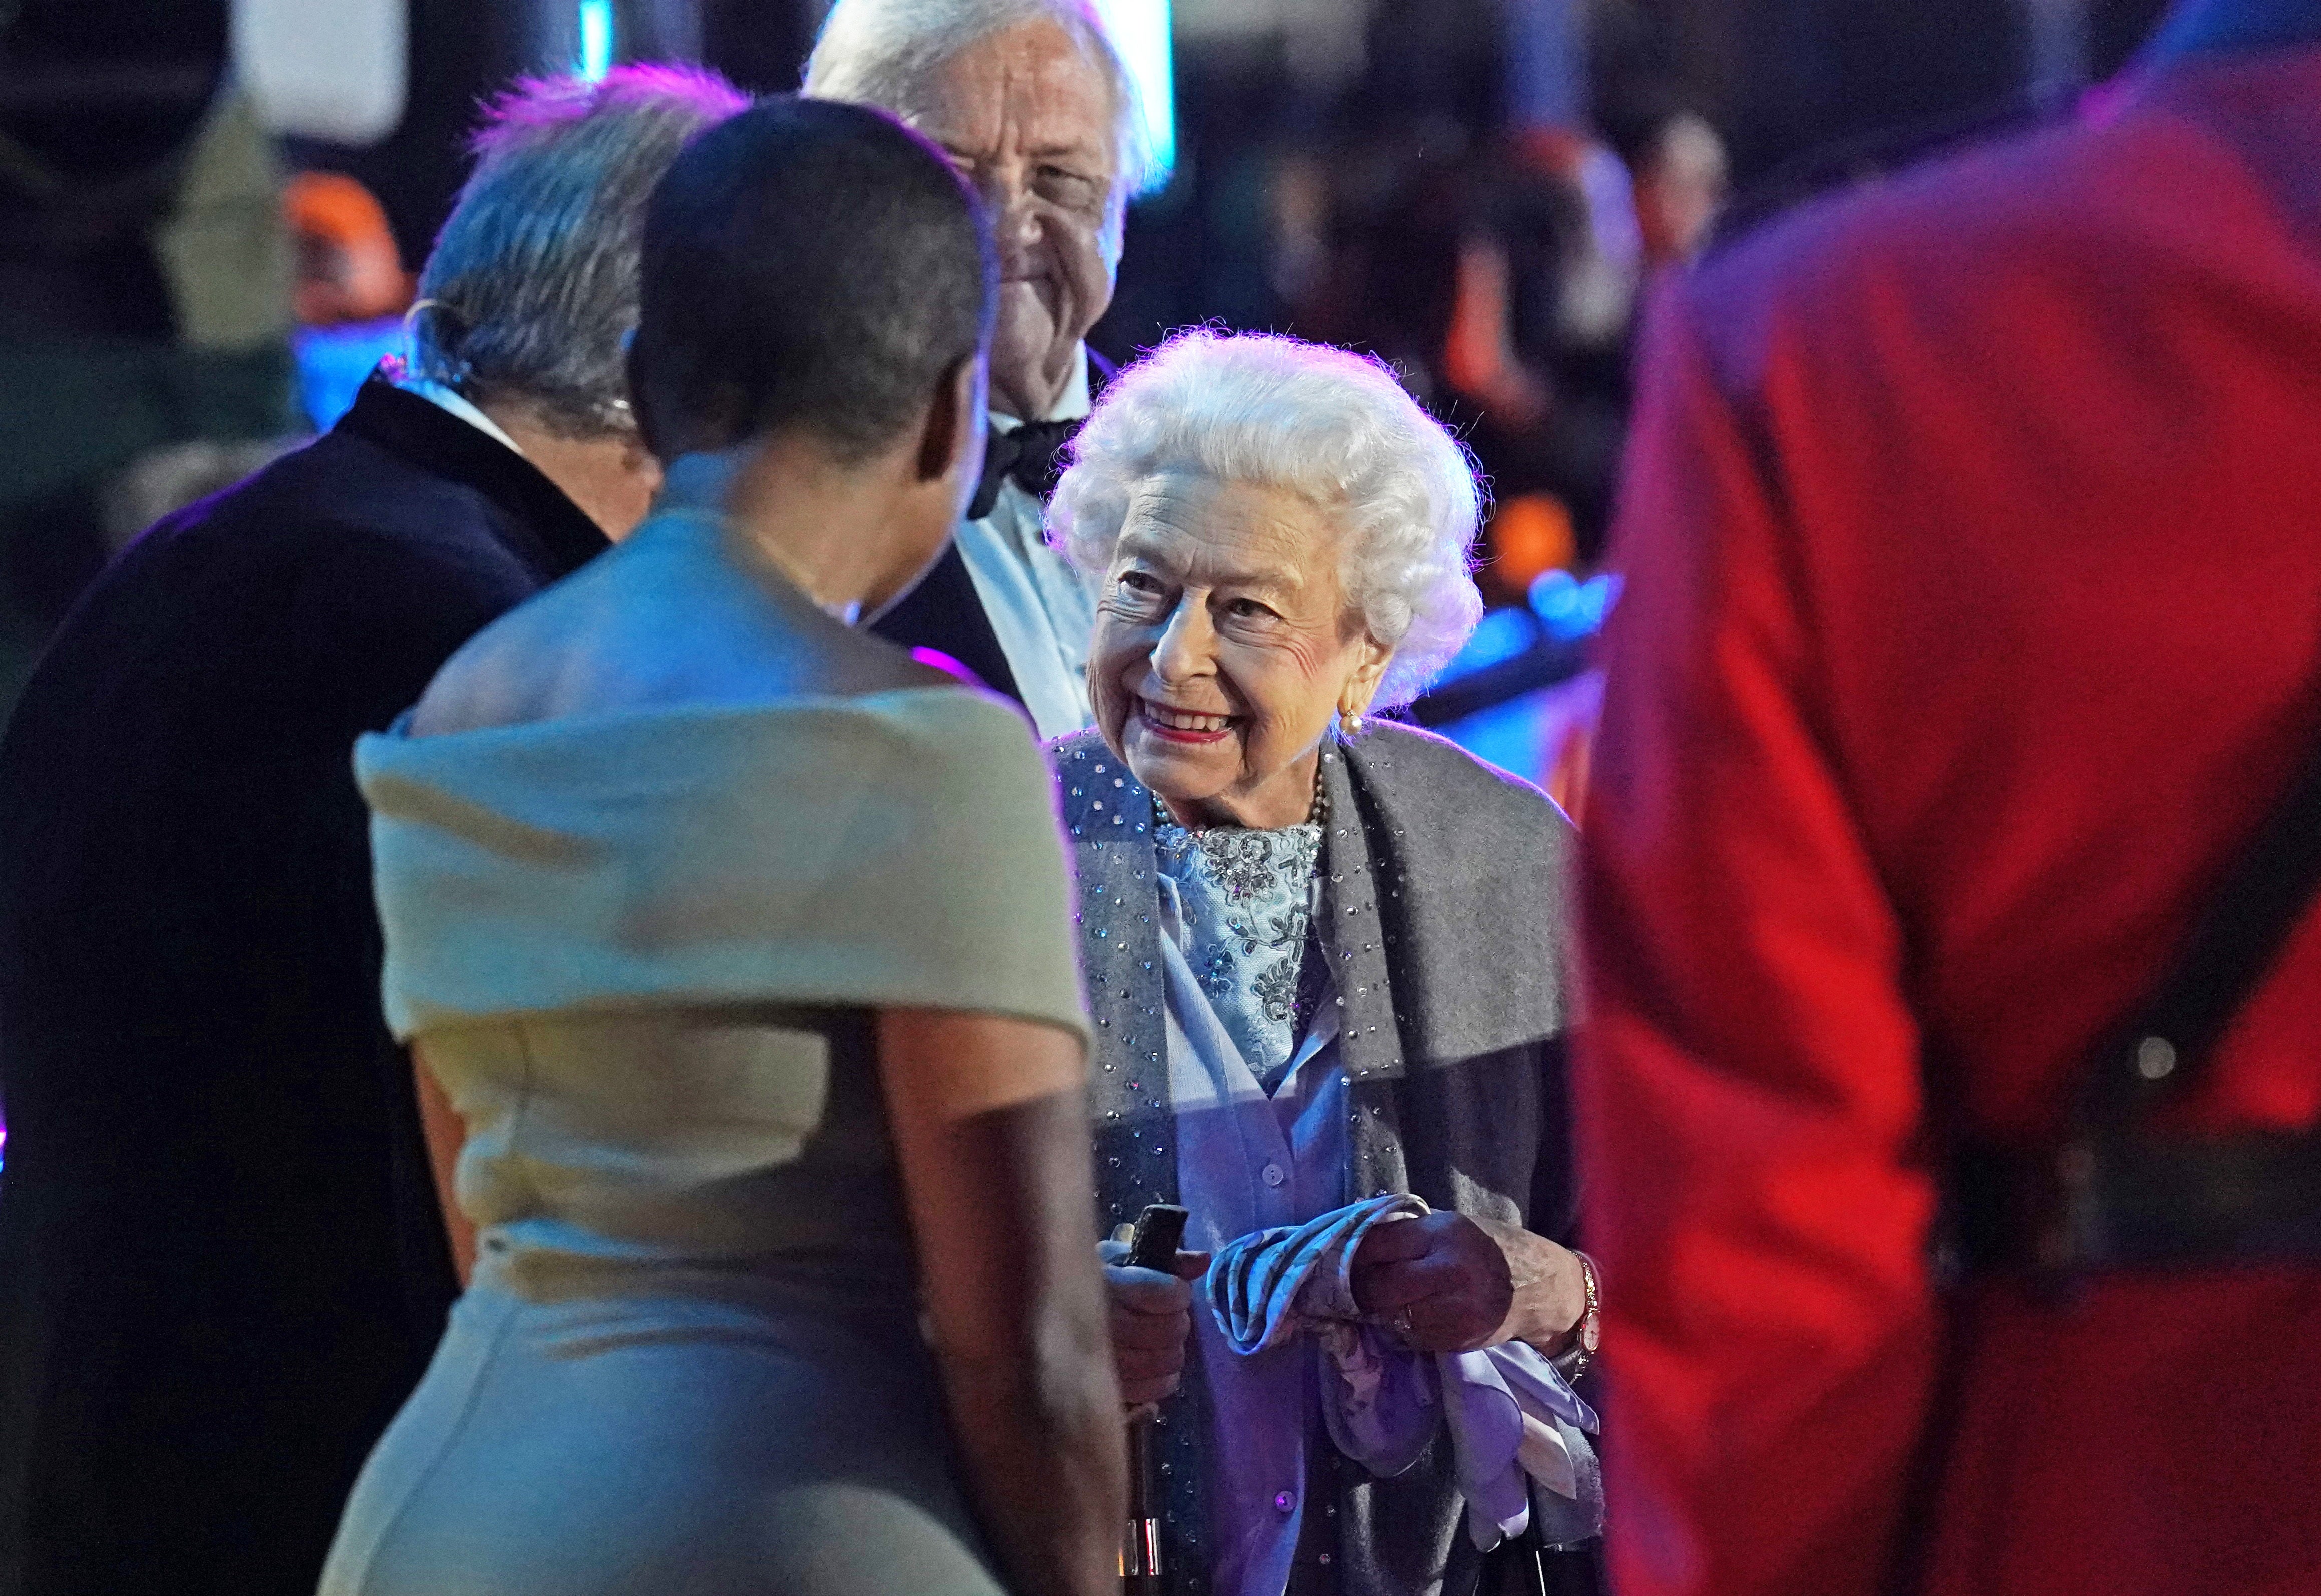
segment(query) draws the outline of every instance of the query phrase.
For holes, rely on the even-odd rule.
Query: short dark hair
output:
[[[673,163],[652,196],[644,233],[642,315],[629,361],[632,387],[647,444],[663,458],[731,446],[788,424],[811,427],[843,459],[861,459],[889,446],[947,372],[988,346],[996,311],[997,268],[989,228],[973,195],[934,147],[885,114],[862,107],[786,96],[768,99],[699,136]]]

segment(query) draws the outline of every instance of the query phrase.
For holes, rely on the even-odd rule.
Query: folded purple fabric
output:
[[[1207,1300],[1228,1344],[1245,1355],[1310,1333],[1324,1354],[1324,1415],[1333,1446],[1375,1474],[1388,1478],[1413,1466],[1443,1426],[1449,1428],[1471,1538],[1484,1551],[1529,1528],[1535,1505],[1549,1544],[1570,1544],[1602,1533],[1601,1472],[1586,1436],[1598,1429],[1598,1418],[1544,1356],[1525,1343],[1511,1342],[1466,1354],[1420,1354],[1362,1314],[1353,1300],[1351,1271],[1362,1239],[1374,1226],[1424,1216],[1431,1209],[1415,1195],[1388,1194],[1337,1209],[1299,1227],[1273,1228],[1239,1238],[1218,1252],[1204,1281]]]

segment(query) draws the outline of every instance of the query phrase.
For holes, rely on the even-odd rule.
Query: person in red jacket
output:
[[[2057,1137],[2098,1039],[2134,1012],[2321,737],[2321,0],[2193,0],[2098,111],[1807,209],[1725,248],[1661,301],[1615,557],[1629,581],[1608,641],[1609,693],[1584,831],[1591,1021],[1578,1095],[1621,1446],[1608,1452],[1614,1577],[1624,1596],[1851,1596],[1896,1589],[1952,1596],[2275,1596],[2321,1590],[2321,1259],[2098,1270],[2066,1293],[1991,1270],[1946,1290],[1931,1263],[1946,1147],[1960,1136],[2034,1148]],[[2306,917],[2174,1115],[2183,1135],[2310,1127],[2321,1114],[2321,912]]]

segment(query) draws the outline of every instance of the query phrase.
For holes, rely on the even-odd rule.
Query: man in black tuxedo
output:
[[[1042,540],[1042,504],[1061,470],[1058,452],[1077,429],[1106,369],[1083,341],[1112,298],[1126,205],[1147,166],[1134,86],[1090,0],[980,0],[951,12],[914,0],[836,0],[807,65],[806,93],[888,110],[943,149],[988,205],[1001,257],[1001,294],[991,360],[991,421],[984,479],[950,550],[915,590],[872,623],[891,642],[941,650],[1023,705],[1043,739],[1062,736],[1092,722],[1084,671],[1095,607],[1089,587]]]
[[[744,103],[708,75],[648,70],[524,86],[477,139],[479,162],[423,276],[410,369],[376,377],[327,437],[148,532],[82,599],[37,669],[0,748],[0,1086],[10,1135],[0,1184],[0,1596],[311,1596],[343,1500],[364,1457],[427,1363],[457,1288],[408,1063],[383,1028],[365,816],[349,763],[357,734],[386,727],[472,633],[624,534],[645,513],[659,474],[631,424],[621,376],[646,196],[687,137]]]

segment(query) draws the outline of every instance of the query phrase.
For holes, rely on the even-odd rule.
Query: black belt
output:
[[[2321,1139],[2307,1135],[2253,1133],[2227,1136],[2169,1138],[2144,1136],[2074,1141],[2055,1151],[1971,1145],[1955,1160],[1949,1196],[1958,1262],[1971,1273],[2025,1273],[2065,1277],[2105,1271],[2194,1269],[2251,1264],[2321,1262]]]
[[[2164,1111],[2181,1101],[2321,892],[2321,739],[2309,739],[2307,761],[2196,918],[2154,992],[2089,1054],[2058,1142],[2045,1148],[1998,1148],[1964,1137],[1955,1144],[1945,1194],[1944,1247],[1968,1273],[2031,1270],[2056,1278],[2107,1270],[2156,1270],[2321,1260],[2321,1135],[2246,1131],[2210,1136],[2172,1135],[2155,1128]]]

